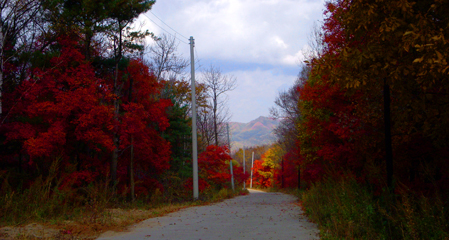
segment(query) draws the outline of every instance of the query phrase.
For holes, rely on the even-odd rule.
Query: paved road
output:
[[[165,216],[146,220],[130,228],[129,232],[116,233],[108,232],[97,238],[102,240],[111,239],[115,240],[124,239],[134,240],[147,239],[166,239],[170,240],[185,239],[199,240],[214,239],[296,239],[304,240],[313,239],[319,239],[316,225],[310,222],[303,216],[300,207],[296,204],[296,198],[292,196],[280,193],[269,193],[253,190],[249,190],[250,194],[245,196],[241,196],[211,205],[187,208],[177,212],[171,213]]]

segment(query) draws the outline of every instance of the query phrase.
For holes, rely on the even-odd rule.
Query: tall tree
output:
[[[121,97],[121,107],[119,132],[120,144],[120,149],[124,154],[125,150],[129,155],[122,154],[119,166],[123,169],[125,166],[128,170],[128,179],[130,180],[131,190],[133,189],[133,176],[135,171],[141,175],[140,180],[152,181],[154,182],[158,180],[158,175],[169,168],[170,144],[162,137],[162,133],[166,130],[169,125],[169,120],[166,113],[168,107],[172,105],[170,99],[161,99],[156,97],[162,88],[162,83],[157,82],[155,76],[150,73],[148,67],[140,59],[132,59],[124,71],[120,71],[120,77],[125,74],[133,81],[128,81],[123,84],[123,91],[130,93]],[[133,165],[138,168],[133,168]]]
[[[297,170],[298,187],[300,187],[300,182],[301,170],[299,153],[298,142],[298,137],[300,133],[300,129],[298,124],[302,117],[299,103],[300,97],[299,88],[305,84],[309,77],[311,66],[305,64],[298,75],[294,85],[287,90],[279,92],[279,93],[275,100],[275,106],[270,109],[271,116],[281,120],[279,125],[273,130],[278,139],[279,146],[281,146],[285,153],[284,160],[288,161],[288,165],[296,166]],[[282,170],[282,174],[286,173]]]
[[[0,3],[0,121],[2,120],[3,108],[2,100],[3,98],[3,89],[5,73],[5,64],[13,58],[18,58],[17,53],[9,54],[6,53],[7,50],[12,50],[16,51],[22,47],[26,48],[27,40],[34,38],[35,34],[28,31],[33,22],[37,20],[37,13],[40,8],[40,2],[36,0],[1,0]],[[16,46],[21,44],[23,46]]]
[[[230,117],[229,113],[227,112],[226,103],[225,93],[234,90],[236,87],[236,79],[232,76],[222,74],[221,70],[217,67],[211,65],[203,74],[202,80],[207,90],[207,93],[210,100],[212,119],[213,130],[214,144],[219,147],[220,141],[219,137],[223,136],[226,131],[224,124]]]
[[[370,101],[358,102],[357,113],[366,125],[382,130],[386,127],[383,122],[383,116],[382,91],[384,87],[384,79],[391,91],[392,128],[394,164],[401,166],[395,176],[404,181],[416,181],[432,177],[439,178],[447,173],[445,166],[446,152],[448,148],[449,133],[445,127],[449,122],[447,115],[448,94],[449,88],[445,81],[449,72],[447,48],[448,29],[449,17],[443,13],[449,9],[447,2],[430,0],[413,2],[403,1],[383,1],[371,3],[359,0],[357,1],[337,1],[329,4],[328,9],[331,14],[325,22],[326,40],[333,51],[322,62],[331,83],[347,89],[349,95],[362,91],[364,98]],[[399,150],[418,143],[424,146],[429,144],[433,147],[423,148],[419,155],[409,156],[394,153]],[[440,166],[436,170],[424,173],[417,167]],[[385,141],[378,138],[376,142]]]
[[[111,28],[110,15],[111,10],[114,8],[115,1],[99,0],[46,0],[41,0],[45,11],[45,17],[50,25],[51,31],[47,37],[53,38],[68,32],[78,32],[79,37],[83,46],[82,52],[88,60],[94,55],[95,55],[93,51],[98,50],[102,40],[97,36],[105,33],[109,29]]]
[[[124,52],[127,48],[133,50],[135,46],[127,44],[124,40],[124,31],[128,25],[134,21],[140,14],[151,9],[151,8],[155,1],[139,0],[133,0],[129,1],[125,0],[118,0],[108,3],[112,10],[109,12],[109,16],[112,22],[111,35],[113,43],[114,62],[115,62],[113,81],[113,92],[116,96],[113,101],[114,115],[114,119],[117,125],[114,131],[113,141],[115,146],[112,155],[110,173],[113,185],[117,180],[117,166],[120,142],[118,125],[119,121],[120,107],[119,99],[121,94],[121,88],[119,80],[119,63],[121,62]]]
[[[53,47],[59,50],[59,56],[52,57],[50,61],[54,68],[39,68],[34,70],[33,77],[22,82],[15,92],[9,94],[10,102],[16,101],[16,107],[10,111],[15,120],[8,123],[7,141],[23,141],[23,149],[30,157],[30,166],[34,162],[41,168],[55,159],[60,158],[65,159],[80,142],[97,151],[104,149],[112,150],[113,146],[108,129],[112,128],[112,116],[110,107],[100,103],[102,95],[108,95],[108,89],[96,87],[105,84],[104,80],[95,77],[95,71],[80,52],[77,45],[73,40],[59,39],[57,44],[53,44]],[[54,53],[50,52],[46,54],[52,55]]]
[[[169,107],[167,112],[170,121],[170,125],[164,134],[165,138],[170,141],[172,148],[171,170],[179,176],[184,177],[191,174],[191,164],[185,164],[191,157],[191,147],[187,146],[191,136],[191,128],[189,125],[189,114],[191,98],[188,98],[190,91],[190,84],[185,78],[188,62],[178,51],[179,42],[175,38],[165,34],[163,34],[155,39],[154,43],[148,49],[149,63],[150,69],[155,76],[158,82],[163,83],[164,87],[160,94],[162,98],[171,99],[173,105]]]

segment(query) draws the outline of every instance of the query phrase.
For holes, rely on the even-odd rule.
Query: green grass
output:
[[[57,169],[50,169],[50,174],[45,178],[37,178],[32,185],[25,189],[18,189],[11,186],[6,175],[0,176],[0,227],[9,226],[23,226],[32,223],[37,223],[51,228],[62,229],[68,229],[72,232],[76,232],[82,238],[94,237],[105,231],[114,230],[119,231],[134,223],[153,217],[161,216],[186,207],[204,205],[240,195],[247,194],[248,190],[242,190],[240,186],[234,191],[225,188],[221,189],[210,188],[206,193],[200,193],[200,199],[194,202],[191,192],[186,191],[181,185],[181,192],[172,197],[173,192],[162,192],[157,190],[150,196],[142,196],[132,203],[126,194],[122,195],[114,193],[108,182],[97,182],[78,189],[66,188],[62,189],[55,173]],[[35,239],[28,236],[22,236],[18,239]]]
[[[449,239],[448,210],[448,203],[443,201],[438,197],[431,199],[413,194],[404,190],[398,195],[393,198],[385,192],[376,197],[366,188],[352,179],[338,181],[330,180],[315,184],[306,191],[295,192],[301,199],[305,212],[311,220],[319,225],[321,238],[326,239],[428,239]]]
[[[33,222],[46,223],[58,223],[69,220],[81,221],[87,224],[94,223],[104,223],[108,217],[107,209],[113,208],[132,209],[152,209],[163,208],[169,205],[182,205],[187,206],[202,205],[220,201],[236,196],[249,193],[248,191],[237,188],[235,192],[229,189],[224,188],[219,190],[212,189],[205,193],[201,193],[198,201],[193,201],[190,195],[183,201],[174,202],[167,200],[161,192],[157,190],[153,193],[151,197],[138,199],[134,202],[127,201],[125,196],[118,196],[113,194],[107,183],[92,184],[87,187],[80,189],[67,189],[63,191],[58,189],[58,184],[54,184],[54,179],[49,177],[46,180],[38,179],[27,189],[20,192],[12,190],[5,179],[3,186],[0,190],[2,194],[0,197],[0,226],[21,225]]]

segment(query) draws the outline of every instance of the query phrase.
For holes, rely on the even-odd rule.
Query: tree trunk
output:
[[[115,69],[114,84],[114,89],[113,89],[115,96],[113,103],[114,107],[114,116],[115,124],[118,124],[119,120],[119,99],[120,94],[119,90],[118,81],[119,63],[121,59],[122,49],[122,31],[121,24],[122,23],[118,22],[119,35],[118,48],[116,63]],[[112,156],[111,167],[110,172],[111,170],[111,177],[113,186],[115,186],[117,182],[117,169],[118,159],[119,143],[118,126],[115,126],[113,140],[115,148],[114,148]]]
[[[114,129],[113,137],[114,149],[112,155],[112,159],[110,171],[111,177],[112,182],[110,183],[114,186],[116,185],[117,181],[117,169],[118,159],[119,143],[118,126],[115,126]],[[118,96],[119,96],[117,83],[118,79],[118,63],[116,63],[116,72],[114,82],[114,92],[116,96],[113,101],[114,111],[114,116],[115,124],[118,124],[119,120],[119,105]]]
[[[115,186],[117,182],[117,173],[118,155],[118,147],[116,143],[118,140],[117,134],[114,133],[113,140],[115,147],[112,154],[111,169],[110,167],[111,183],[114,187]]]
[[[133,136],[131,139],[131,149],[130,164],[129,168],[130,174],[130,179],[131,197],[131,201],[134,202],[135,200],[135,191],[134,184],[135,186],[134,179],[134,153],[133,140]]]
[[[389,86],[386,82],[386,79],[384,79],[384,116],[385,132],[385,136],[386,158],[386,162],[387,180],[387,184],[390,191],[392,191],[393,183],[392,185],[393,171],[393,161],[392,146],[391,125],[390,101],[390,90]]]
[[[18,165],[19,169],[19,173],[22,173],[23,171],[22,165],[23,163],[23,155],[21,151],[19,153],[19,167]]]
[[[92,34],[93,33],[87,32],[85,37],[86,39],[85,48],[85,52],[86,60],[88,60],[88,62],[91,58],[91,54],[90,47],[92,40],[93,37]],[[89,31],[88,29],[87,31]]]
[[[298,183],[297,187],[299,190],[301,185],[300,184],[301,180],[300,175],[301,177],[301,168],[299,164],[298,169]]]
[[[3,86],[3,67],[4,53],[3,48],[4,50],[4,38],[5,38],[3,30],[3,22],[4,21],[0,20],[0,122],[1,124],[3,109],[2,103],[3,97],[2,98]]]

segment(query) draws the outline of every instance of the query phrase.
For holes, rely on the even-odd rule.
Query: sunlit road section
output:
[[[297,203],[297,199],[293,196],[280,193],[270,193],[254,190],[249,190],[250,194],[245,196],[241,196],[211,205],[187,208],[177,212],[169,214],[163,217],[152,218],[144,221],[129,228],[128,232],[107,232],[98,238],[102,240],[111,239],[115,240],[122,239],[138,240],[143,239],[165,239],[169,240],[182,239],[202,240],[215,239],[297,239],[302,240],[315,239],[319,239],[317,226],[306,219]]]

